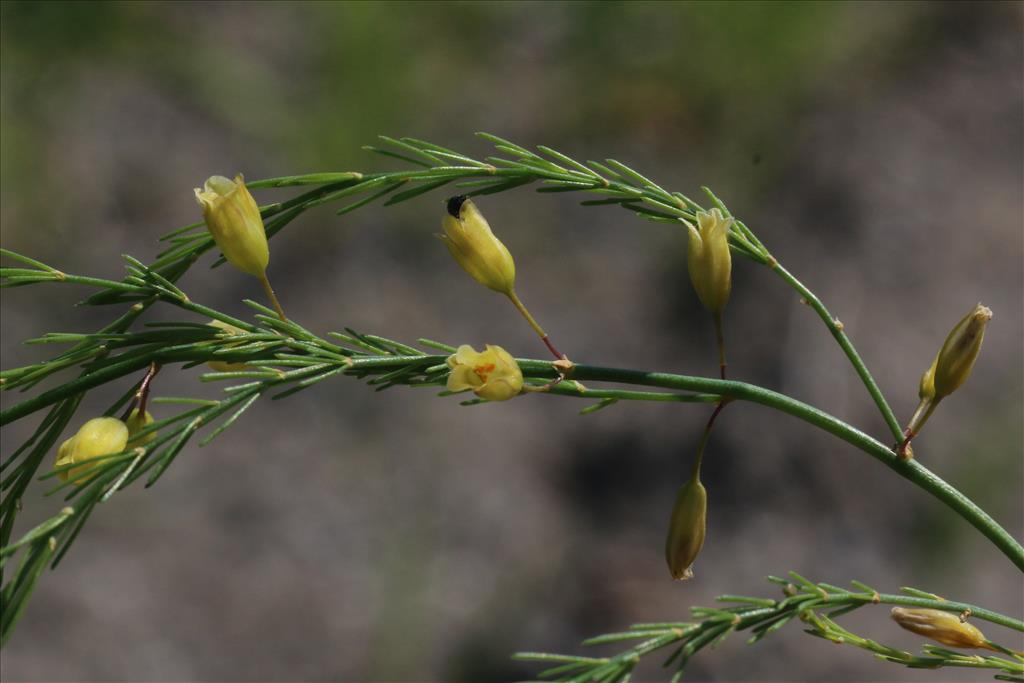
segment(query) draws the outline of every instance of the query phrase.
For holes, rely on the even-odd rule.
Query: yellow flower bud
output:
[[[709,212],[697,212],[697,227],[688,224],[689,242],[687,257],[690,277],[699,299],[704,307],[713,314],[720,315],[724,309],[729,298],[731,289],[731,255],[728,243],[728,235],[733,219],[724,217],[716,207]]]
[[[961,620],[958,614],[935,609],[894,607],[891,611],[891,617],[902,628],[931,639],[944,645],[961,648],[977,648],[992,649],[984,635],[978,628]]]
[[[492,401],[501,401],[509,399],[519,394],[523,386],[523,378],[520,368],[512,356],[500,346],[485,345],[485,351],[477,353],[470,345],[460,345],[456,352],[447,359],[447,364],[451,370],[447,383],[447,390],[455,392],[470,389],[479,397]]]
[[[513,259],[507,248],[493,233],[488,223],[471,200],[464,196],[455,196],[447,201],[447,211],[442,224],[445,234],[436,236],[442,240],[459,265],[478,282],[495,291],[512,296],[515,280],[515,267]]]
[[[56,467],[80,462],[101,456],[117,454],[126,450],[129,434],[128,427],[119,419],[108,417],[101,417],[87,421],[72,438],[65,441],[58,450]],[[59,478],[64,481],[90,470],[102,463],[99,459],[58,473]],[[84,484],[90,477],[77,480],[77,484]]]
[[[258,277],[264,276],[269,260],[269,251],[263,222],[257,204],[246,187],[242,175],[238,174],[233,181],[221,176],[212,176],[206,182],[203,189],[195,188],[195,197],[202,208],[207,227],[227,261],[243,272]]]
[[[979,354],[987,324],[992,319],[992,310],[978,303],[951,331],[934,362],[931,370],[932,374],[936,399],[941,399],[958,389],[967,379]]]
[[[693,577],[692,566],[704,543],[706,531],[707,491],[697,477],[693,477],[680,488],[671,515],[666,544],[666,558],[672,578],[676,580],[685,580]]]
[[[129,435],[129,440],[127,444],[127,448],[131,448],[144,446],[157,438],[157,431],[151,431],[140,437],[134,437],[137,433],[154,422],[154,417],[147,411],[142,415],[139,414],[139,409],[135,408],[131,412],[125,422]]]
[[[234,372],[246,370],[251,367],[244,363],[231,362],[216,360],[210,360],[205,364],[216,372]],[[207,323],[207,325],[221,329],[229,336],[246,334],[245,331],[233,325],[214,319]],[[229,347],[232,345],[225,345]]]

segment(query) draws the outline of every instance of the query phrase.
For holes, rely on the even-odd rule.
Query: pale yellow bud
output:
[[[119,419],[108,417],[90,419],[81,427],[74,437],[65,441],[58,450],[56,466],[60,466],[82,462],[105,455],[113,455],[125,451],[129,436],[128,427]],[[102,460],[95,460],[58,473],[59,478],[64,481],[90,470],[101,464]],[[77,484],[84,484],[91,477],[86,477],[77,480]]]
[[[216,372],[236,372],[246,370],[251,367],[244,363],[231,362],[216,360],[210,360],[205,364]],[[207,325],[218,328],[230,336],[246,334],[246,332],[236,326],[214,319],[207,323]],[[230,344],[225,346],[231,347]]]
[[[513,259],[507,248],[493,233],[488,223],[471,200],[464,196],[456,196],[447,201],[447,212],[442,223],[444,234],[438,235],[460,266],[477,281],[490,289],[511,296],[515,281],[515,267]]]
[[[460,345],[456,352],[447,359],[447,364],[451,370],[447,383],[447,390],[455,392],[470,389],[479,397],[492,401],[501,401],[509,399],[519,394],[523,386],[523,378],[520,368],[512,356],[500,346],[485,345],[485,350],[477,353],[470,345]]]
[[[697,212],[698,227],[688,224],[689,242],[687,256],[689,274],[701,304],[713,314],[720,315],[728,302],[731,290],[731,255],[728,243],[729,229],[733,222],[733,218],[725,218],[716,207],[709,212]]]
[[[685,580],[693,577],[692,565],[704,544],[706,529],[707,495],[706,489],[695,476],[680,488],[671,514],[666,543],[666,558],[672,578],[676,580]]]
[[[930,400],[935,398],[934,376],[935,366],[935,361],[922,375],[919,386],[919,398],[922,400]]]
[[[992,319],[992,310],[978,303],[952,330],[943,345],[933,365],[933,380],[936,399],[941,399],[958,389],[967,379],[979,354],[987,324]]]
[[[263,222],[258,206],[246,187],[242,175],[238,174],[233,181],[223,176],[212,176],[206,182],[203,189],[195,188],[195,196],[202,209],[207,226],[215,241],[229,263],[245,273],[258,277],[264,276],[269,260],[269,250]]]
[[[958,614],[935,609],[894,607],[891,611],[891,617],[900,627],[948,646],[962,648],[977,648],[992,649],[982,632],[974,626],[961,620]]]
[[[156,430],[148,432],[140,437],[134,436],[140,431],[154,422],[154,417],[147,411],[142,415],[139,414],[139,409],[135,408],[131,412],[125,422],[127,428],[129,433],[129,440],[127,444],[127,448],[131,448],[143,446],[153,441],[157,436]]]

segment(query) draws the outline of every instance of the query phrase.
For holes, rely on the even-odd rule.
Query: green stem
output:
[[[839,419],[819,409],[777,392],[747,383],[661,373],[577,365],[573,374],[573,379],[611,382],[717,394],[731,398],[758,403],[789,414],[813,425],[853,445],[881,462],[901,476],[943,502],[982,533],[1020,569],[1024,572],[1024,547],[983,510],[962,493],[915,460],[901,461],[889,447]],[[536,361],[521,361],[521,367],[549,375],[553,372],[548,364]],[[542,372],[540,364],[549,366]]]
[[[573,371],[573,379],[582,381],[593,380],[705,393],[758,403],[789,414],[818,427],[867,453],[946,504],[988,538],[1020,569],[1024,571],[1024,548],[992,518],[967,497],[915,460],[901,461],[890,448],[861,431],[824,411],[772,390],[742,382],[636,370],[577,365]],[[204,359],[208,356],[193,345],[167,347],[157,352],[138,356],[114,363],[15,405],[0,413],[0,425],[7,424],[68,397],[146,367],[152,361],[164,363]],[[445,356],[391,356],[383,358],[346,360],[351,367],[382,368],[412,364],[425,366],[443,361]],[[524,359],[517,361],[527,377],[553,377],[558,375],[550,362]]]
[[[726,361],[725,345],[722,316],[720,311],[713,314],[713,318],[716,335],[716,342],[719,356],[720,376],[722,380],[726,379],[726,370],[727,366]]]
[[[895,439],[902,440],[903,434],[899,422],[884,397],[880,389],[839,322],[828,310],[817,296],[779,263],[770,260],[769,263],[772,270],[803,297],[804,301],[816,311],[853,366],[882,415]]]
[[[726,405],[728,401],[721,400],[713,411],[705,427],[698,445],[698,449],[694,461],[692,468],[691,479],[699,481],[700,470],[706,447],[711,435],[714,424],[718,416]]]

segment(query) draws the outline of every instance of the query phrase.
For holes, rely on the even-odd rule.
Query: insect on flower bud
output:
[[[944,398],[960,387],[967,379],[979,354],[987,324],[993,316],[992,311],[979,303],[954,327],[947,338],[933,364],[932,372],[935,395],[936,399]]]
[[[156,439],[157,434],[156,430],[148,432],[140,437],[136,437],[136,434],[154,422],[154,417],[147,411],[141,415],[138,408],[134,408],[131,412],[125,422],[129,435],[129,440],[126,447],[129,448],[144,446]]]
[[[449,198],[442,225],[445,234],[437,234],[461,267],[478,282],[495,291],[508,295],[512,294],[515,282],[515,266],[512,256],[505,246],[493,233],[488,223],[472,201],[463,195]]]
[[[724,217],[716,207],[709,212],[697,212],[697,227],[688,224],[689,242],[687,257],[690,277],[699,299],[704,307],[713,314],[720,315],[728,302],[731,289],[731,255],[728,243],[728,235],[733,219]]]
[[[992,649],[982,632],[974,626],[961,620],[957,614],[940,610],[923,608],[908,608],[894,607],[891,611],[891,617],[902,628],[931,639],[944,645],[961,648],[977,648]]]
[[[485,351],[477,353],[470,345],[460,345],[456,352],[447,359],[447,364],[451,370],[447,383],[447,390],[455,392],[471,389],[478,397],[493,401],[504,401],[519,394],[523,386],[523,378],[520,368],[512,356],[500,346],[485,345]]]
[[[101,456],[122,453],[126,448],[129,436],[128,427],[119,419],[108,417],[102,417],[88,420],[72,438],[65,441],[58,450],[56,467],[90,460]],[[93,460],[78,467],[71,468],[58,473],[59,478],[64,481],[95,468],[103,462],[100,460]],[[77,479],[77,484],[83,484],[92,477]]]
[[[246,187],[242,174],[237,174],[234,181],[222,176],[212,176],[205,183],[203,189],[198,188],[194,190],[196,198],[202,208],[207,227],[227,261],[243,272],[258,277],[264,276],[269,260],[269,250],[263,222],[258,206]]]
[[[706,490],[698,478],[694,477],[680,488],[671,514],[666,544],[666,558],[672,578],[676,580],[685,580],[693,577],[692,566],[704,543],[706,530],[707,497]]]

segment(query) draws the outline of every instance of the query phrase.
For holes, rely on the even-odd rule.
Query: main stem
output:
[[[973,501],[916,460],[901,461],[890,447],[824,411],[777,392],[747,383],[661,373],[577,365],[572,378],[581,380],[602,381],[711,393],[761,404],[787,413],[816,426],[858,448],[881,462],[901,476],[946,504],[984,535],[1020,569],[1024,572],[1024,547]]]

